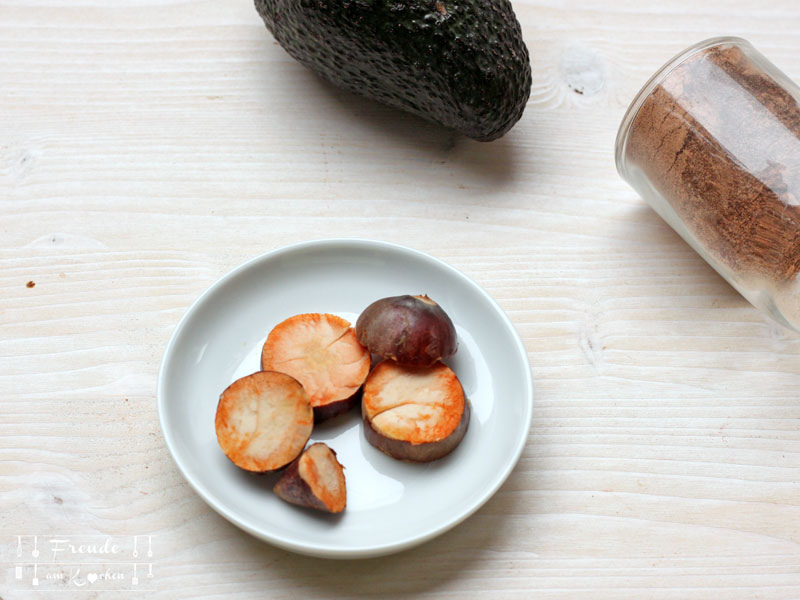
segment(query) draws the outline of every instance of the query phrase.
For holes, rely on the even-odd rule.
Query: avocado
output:
[[[531,71],[528,52],[522,38],[520,27],[509,0],[431,0],[409,1],[372,0],[255,0],[256,9],[280,45],[293,57],[336,85],[456,130],[476,140],[489,141],[503,136],[520,118],[530,93]]]

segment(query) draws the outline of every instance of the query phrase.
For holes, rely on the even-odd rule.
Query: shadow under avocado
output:
[[[319,115],[335,115],[338,123],[337,132],[347,131],[347,137],[341,136],[342,141],[363,147],[378,135],[383,139],[388,158],[399,152],[398,161],[412,155],[415,162],[427,163],[437,168],[456,170],[453,186],[466,180],[473,184],[477,178],[482,184],[502,187],[514,181],[516,168],[513,130],[500,139],[490,142],[477,142],[456,131],[341,88],[319,76],[299,63],[286,66],[285,75],[300,83],[293,84],[313,97],[308,102],[319,105]],[[294,125],[304,127],[303,123],[314,123],[315,119],[302,119]],[[273,81],[274,86],[281,83]]]

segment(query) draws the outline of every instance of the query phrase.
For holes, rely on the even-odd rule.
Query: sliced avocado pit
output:
[[[417,462],[426,462],[438,459],[452,452],[462,440],[468,428],[470,412],[461,384],[453,371],[441,363],[429,368],[405,367],[387,359],[376,365],[365,384],[362,407],[366,439],[379,450],[396,459]]]
[[[369,371],[370,361],[369,353],[359,342],[348,321],[332,314],[309,313],[293,316],[277,325],[269,334],[262,350],[261,364],[263,370],[273,370],[289,374],[301,383],[309,395],[316,421],[321,421],[347,411],[357,402],[362,385]]]
[[[261,371],[234,381],[220,396],[215,417],[215,427],[218,443],[227,457],[240,468],[255,472],[266,472],[282,468],[297,457],[310,437],[313,426],[313,412],[307,394],[298,381],[286,374],[270,371]]]
[[[338,461],[335,452],[323,443],[315,443],[308,447],[284,472],[273,488],[275,493],[281,498],[290,503],[332,513],[342,512],[346,506],[346,483],[342,465]]]

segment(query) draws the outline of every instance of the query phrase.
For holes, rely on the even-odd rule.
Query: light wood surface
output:
[[[690,44],[719,33],[745,36],[794,80],[800,80],[800,5],[795,1],[514,1],[535,70],[532,95],[523,119],[507,136],[491,144],[480,144],[323,84],[276,45],[248,0],[117,0],[111,1],[13,0],[0,2],[0,539],[2,599],[124,597],[95,586],[49,594],[14,579],[17,535],[155,536],[151,598],[359,598],[373,593],[388,598],[800,599],[800,336],[782,329],[745,302],[672,232],[615,173],[612,149],[617,126],[636,90],[666,59]],[[251,538],[214,513],[188,486],[165,448],[156,413],[156,380],[161,355],[174,327],[190,303],[221,275],[248,258],[293,242],[330,237],[363,237],[397,242],[440,257],[478,281],[506,310],[525,342],[535,378],[535,410],[529,441],[518,466],[500,492],[469,520],[432,542],[395,556],[352,562],[327,561],[294,555]]]

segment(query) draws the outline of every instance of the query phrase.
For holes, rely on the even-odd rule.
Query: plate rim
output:
[[[158,372],[156,398],[160,429],[169,453],[183,478],[208,506],[232,524],[253,536],[274,546],[304,555],[322,558],[353,559],[382,556],[399,552],[424,543],[448,531],[474,514],[493,497],[507,480],[519,461],[526,445],[532,424],[534,397],[532,369],[526,348],[514,324],[496,300],[477,282],[454,266],[428,253],[393,242],[372,239],[343,237],[315,239],[284,245],[246,260],[228,271],[209,285],[187,308],[174,328],[163,353]],[[488,487],[470,507],[422,535],[392,543],[344,549],[322,544],[300,543],[270,535],[251,526],[226,507],[218,503],[205,488],[189,476],[175,448],[175,441],[167,426],[166,403],[164,396],[167,374],[167,364],[174,353],[178,338],[197,309],[211,296],[244,271],[274,260],[284,255],[315,247],[357,248],[363,247],[401,253],[432,263],[464,281],[476,292],[489,302],[511,333],[518,353],[527,367],[524,371],[524,396],[529,400],[524,403],[524,426],[514,448],[513,453],[493,485]]]

